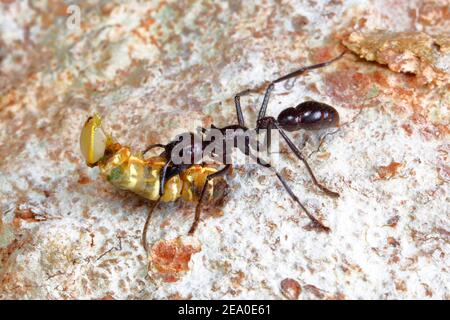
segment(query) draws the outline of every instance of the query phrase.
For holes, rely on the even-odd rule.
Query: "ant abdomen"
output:
[[[301,129],[312,130],[317,130],[331,127],[335,127],[339,125],[339,114],[334,108],[324,103],[313,101],[307,101],[299,104],[295,108],[291,107],[284,110],[278,115],[277,121],[281,127],[287,131],[296,131]]]

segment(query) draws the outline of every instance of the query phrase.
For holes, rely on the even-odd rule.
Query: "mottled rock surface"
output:
[[[164,142],[181,132],[213,123],[219,126],[235,122],[233,94],[248,88],[258,88],[260,93],[242,98],[247,122],[254,123],[266,82],[299,66],[328,60],[344,50],[340,42],[353,32],[380,30],[439,34],[449,30],[449,1],[338,1],[334,0],[302,1],[74,1],[79,7],[69,7],[60,0],[36,1],[4,1],[0,1],[0,222],[0,298],[98,299],[255,298],[282,299],[420,298],[449,299],[450,210],[449,205],[449,83],[428,87],[413,75],[392,72],[387,67],[347,54],[339,62],[284,84],[277,85],[268,110],[273,115],[304,100],[313,99],[334,105],[339,112],[343,126],[327,133],[296,133],[291,136],[303,149],[319,179],[342,196],[336,200],[325,196],[312,184],[305,169],[283,146],[280,161],[283,173],[306,206],[332,230],[329,234],[311,230],[308,219],[286,194],[271,173],[252,166],[238,166],[228,180],[231,190],[222,207],[207,209],[193,240],[186,236],[193,217],[193,205],[182,203],[164,204],[155,212],[149,229],[150,265],[139,240],[149,204],[132,194],[117,190],[98,177],[98,170],[86,167],[80,153],[78,139],[82,123],[95,111],[100,113],[116,138],[138,150],[151,143]]]
[[[364,59],[388,65],[391,70],[408,74],[414,74],[425,84],[431,83],[446,84],[450,83],[450,32],[442,33],[435,36],[420,32],[392,32],[384,30],[380,30],[367,33],[353,32],[348,38],[343,41],[344,45]]]

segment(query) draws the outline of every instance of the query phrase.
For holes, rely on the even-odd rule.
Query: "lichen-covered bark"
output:
[[[375,62],[368,62],[350,54],[327,68],[313,71],[287,84],[277,84],[268,112],[275,116],[283,109],[310,98],[333,105],[339,111],[342,127],[324,133],[293,133],[292,138],[302,147],[319,179],[342,196],[336,200],[325,196],[311,182],[304,167],[282,146],[280,160],[284,175],[305,205],[331,229],[329,234],[313,231],[301,210],[291,201],[271,173],[252,166],[238,166],[229,178],[230,192],[222,206],[207,209],[193,240],[186,235],[193,218],[193,205],[178,202],[159,206],[149,228],[150,262],[139,239],[149,204],[135,195],[118,190],[99,178],[99,171],[86,167],[79,150],[78,137],[84,120],[95,111],[102,115],[115,138],[137,150],[151,143],[166,142],[179,133],[213,123],[219,126],[235,122],[233,94],[252,87],[262,93],[241,98],[248,124],[254,123],[266,82],[299,66],[331,59],[345,49],[340,42],[354,32],[367,33],[376,30],[419,32],[436,35],[449,30],[448,1],[239,1],[78,1],[81,17],[79,28],[68,24],[67,5],[62,0],[39,1],[0,1],[0,298],[100,299],[201,298],[339,299],[352,298],[449,298],[450,232],[448,143],[450,91],[447,83],[428,86],[414,75],[397,73]]]

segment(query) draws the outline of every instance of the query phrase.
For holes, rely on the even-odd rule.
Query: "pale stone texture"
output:
[[[0,1],[0,298],[79,298],[147,299],[152,298],[258,298],[281,299],[298,295],[284,293],[280,283],[288,278],[301,299],[388,298],[421,298],[448,299],[450,278],[448,272],[450,249],[448,135],[450,94],[448,84],[431,88],[418,84],[414,76],[395,73],[382,66],[362,60],[350,54],[330,67],[309,73],[286,86],[278,84],[268,109],[275,116],[284,108],[312,98],[335,106],[344,124],[339,131],[327,136],[319,151],[311,155],[309,160],[319,179],[342,195],[338,200],[327,197],[315,188],[302,165],[292,155],[282,154],[279,165],[301,200],[333,230],[328,234],[309,230],[307,218],[288,197],[274,177],[254,166],[238,166],[229,180],[230,193],[220,210],[207,210],[193,240],[202,250],[193,254],[186,272],[173,282],[147,275],[147,257],[139,241],[149,203],[132,194],[117,190],[98,177],[98,170],[88,168],[80,156],[78,137],[84,120],[95,111],[101,113],[114,136],[137,150],[150,143],[165,142],[181,132],[214,122],[218,126],[235,122],[233,94],[248,88],[261,88],[260,93],[242,99],[248,123],[254,123],[266,82],[299,66],[329,59],[344,50],[339,41],[354,31],[388,30],[438,33],[448,30],[448,1],[146,1],[79,1],[81,22],[78,28],[67,16],[67,7],[61,0],[35,1]],[[155,213],[149,231],[149,242],[170,241],[187,233],[193,217],[193,205],[176,203],[161,206]],[[292,136],[308,155],[317,149],[321,133],[297,133]]]

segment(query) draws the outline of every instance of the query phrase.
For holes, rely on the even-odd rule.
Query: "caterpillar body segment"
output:
[[[159,199],[160,181],[160,177],[161,171],[167,161],[162,157],[158,156],[145,159],[140,155],[132,155],[130,149],[127,147],[120,146],[111,157],[98,163],[101,175],[108,181],[115,186],[121,189],[131,191],[149,200],[155,201]],[[166,202],[176,201],[180,198],[185,201],[192,202],[198,201],[199,196],[208,175],[217,172],[217,168],[206,166],[198,165],[194,165],[185,171],[169,179],[165,184],[164,193],[159,201]],[[209,180],[206,193],[207,192],[205,200],[212,200],[214,192],[214,180]]]

